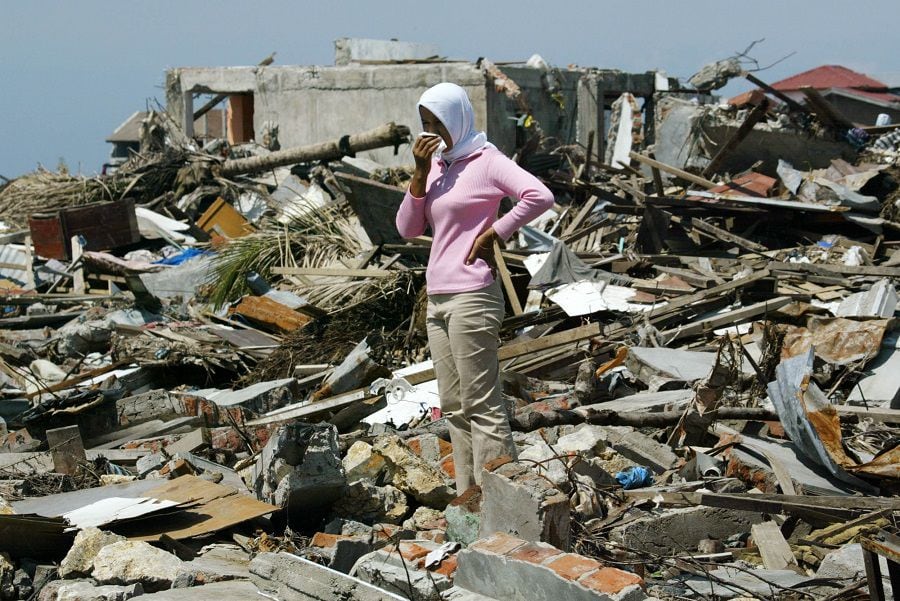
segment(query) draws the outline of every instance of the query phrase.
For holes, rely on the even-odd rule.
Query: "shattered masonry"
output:
[[[135,114],[116,130],[106,175],[87,177],[38,170],[0,185],[2,315],[0,325],[0,599],[252,598],[261,593],[283,599],[815,599],[892,598],[900,546],[896,524],[900,470],[900,353],[895,320],[900,259],[900,127],[900,95],[869,77],[832,64],[768,84],[732,58],[704,67],[685,84],[662,73],[552,67],[537,55],[520,64],[447,62],[432,45],[347,39],[337,41],[335,67],[278,67],[271,55],[255,67],[179,68],[167,72],[166,109]],[[465,87],[489,139],[553,189],[557,206],[521,231],[496,257],[509,305],[501,334],[502,385],[519,455],[485,464],[481,487],[455,491],[453,457],[426,345],[424,278],[430,239],[402,240],[392,224],[413,163],[407,142],[418,126],[414,102],[427,86],[449,79]],[[746,79],[748,92],[722,102],[712,92],[734,79]]]

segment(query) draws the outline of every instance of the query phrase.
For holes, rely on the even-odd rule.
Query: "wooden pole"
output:
[[[298,163],[320,160],[336,160],[348,154],[389,146],[395,146],[409,141],[410,128],[390,122],[372,130],[345,137],[338,140],[274,152],[265,156],[228,160],[222,165],[222,173],[225,177],[267,170]]]

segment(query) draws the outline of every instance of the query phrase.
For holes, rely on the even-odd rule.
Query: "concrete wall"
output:
[[[424,89],[442,81],[452,81],[465,88],[473,103],[477,127],[486,131],[490,140],[507,154],[512,154],[528,134],[516,126],[517,104],[498,91],[474,63],[447,63],[401,65],[293,66],[193,68],[177,68],[167,72],[167,108],[178,123],[184,123],[186,111],[193,110],[191,96],[202,93],[254,93],[254,130],[260,133],[264,121],[273,121],[279,125],[279,140],[283,149],[321,142],[370,129],[389,121],[409,126],[414,134],[422,130],[415,104]],[[609,70],[557,70],[553,74],[562,102],[557,102],[548,91],[545,72],[528,67],[503,65],[501,70],[519,85],[535,118],[540,122],[543,132],[565,144],[577,142],[586,144],[588,131],[604,129],[603,112],[622,92],[629,91],[645,98],[653,98],[656,73],[632,74]],[[362,155],[387,165],[412,164],[411,150],[406,145],[395,157],[391,148],[371,151]]]
[[[488,121],[485,80],[480,70],[465,62],[422,65],[395,65],[332,67],[259,67],[185,68],[170,70],[167,79],[167,108],[180,123],[184,123],[185,97],[190,93],[223,93],[254,92],[254,129],[261,132],[263,121],[275,121],[279,126],[279,140],[283,149],[316,143],[371,129],[389,121],[409,126],[415,134],[422,129],[415,104],[424,89],[442,81],[453,81],[465,88],[473,103],[477,127],[485,128]],[[413,160],[409,147],[404,146],[395,158],[392,149],[375,150],[360,155],[388,165],[411,164]]]

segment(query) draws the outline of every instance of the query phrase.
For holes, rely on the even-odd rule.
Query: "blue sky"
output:
[[[896,49],[900,4],[897,0],[858,1],[794,0],[743,2],[697,0],[628,2],[591,1],[457,0],[452,2],[333,0],[328,2],[201,0],[137,2],[96,0],[58,1],[4,1],[0,24],[0,176],[16,177],[41,165],[54,169],[62,158],[72,170],[89,175],[98,171],[110,152],[104,138],[135,110],[144,110],[152,99],[164,100],[164,70],[178,66],[250,65],[277,50],[276,64],[333,64],[333,40],[343,36],[436,43],[444,56],[459,59],[523,60],[537,52],[556,67],[574,64],[640,72],[658,68],[685,80],[703,64],[732,55],[757,39],[766,38],[751,53],[764,65],[793,52],[797,53],[759,76],[770,82],[822,64],[840,64],[877,76],[900,76],[900,54]],[[750,86],[732,83],[725,92],[737,94]]]

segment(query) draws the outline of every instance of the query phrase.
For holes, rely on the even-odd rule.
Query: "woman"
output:
[[[499,331],[504,312],[504,298],[492,264],[494,240],[507,240],[515,231],[545,211],[555,202],[551,192],[535,177],[518,166],[487,141],[484,132],[475,131],[473,108],[463,88],[453,83],[441,83],[425,91],[417,106],[424,131],[412,145],[416,169],[395,220],[399,233],[407,239],[425,234],[426,225],[431,227],[433,238],[426,275],[428,299],[427,331],[443,412],[448,418],[458,494],[480,482],[483,464],[503,455],[517,456],[500,390],[498,357]],[[500,202],[506,195],[519,199],[514,208],[500,219],[496,218]]]

